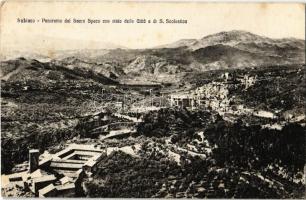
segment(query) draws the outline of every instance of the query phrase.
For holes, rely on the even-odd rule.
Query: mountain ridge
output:
[[[255,42],[253,41],[260,42],[276,43],[287,42],[302,42],[305,40],[295,38],[293,37],[286,38],[274,39],[264,36],[257,35],[250,32],[245,31],[241,30],[234,30],[230,31],[224,31],[213,34],[208,35],[203,37],[199,39],[186,39],[188,40],[192,40],[189,45],[185,45],[189,43],[185,42],[181,42],[185,40],[183,39],[179,40],[170,44],[162,45],[162,48],[172,48],[172,46],[175,46],[175,48],[185,46],[193,50],[194,50],[208,46],[215,45],[219,43],[228,44],[231,46],[229,42],[241,42]]]
[[[278,65],[305,64],[305,44],[303,40],[293,38],[273,39],[244,31],[229,31],[206,36],[198,40],[190,39],[183,39],[174,44],[170,44],[171,48],[166,48],[136,49],[121,49],[97,50],[91,54],[90,51],[85,51],[79,50],[75,55],[73,52],[65,56],[46,62],[51,63],[71,72],[75,71],[80,75],[79,73],[91,73],[95,75],[102,76],[107,79],[112,80],[128,82],[134,80],[142,82],[176,83],[180,81],[184,73],[199,73],[212,70],[239,68],[245,68]],[[5,75],[5,69],[1,71],[1,76]]]

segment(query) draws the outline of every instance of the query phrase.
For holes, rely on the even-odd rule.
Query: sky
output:
[[[180,39],[198,39],[210,34],[217,33],[221,31],[240,30],[248,31],[256,34],[273,38],[296,37],[294,38],[305,39],[305,4],[249,3],[168,3],[148,2],[144,3],[130,2],[62,2],[55,1],[51,2],[13,2],[5,2],[1,9],[1,18],[0,45],[2,52],[15,50],[26,51],[41,51],[75,49],[95,49],[111,47],[114,44],[128,48],[148,48],[174,42]],[[134,19],[185,19],[189,22],[186,24],[112,24],[59,24],[29,23],[23,24],[17,22],[17,18],[26,18],[40,20],[43,18],[50,19],[63,19],[67,18],[74,19]]]

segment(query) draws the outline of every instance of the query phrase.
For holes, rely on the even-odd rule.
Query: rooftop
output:
[[[55,186],[56,189],[60,191],[61,190],[74,189],[75,188],[75,184],[73,183],[69,183],[71,184],[67,184]]]
[[[37,149],[32,149],[28,151],[30,152],[28,153],[39,153],[39,150]]]
[[[53,184],[49,184],[49,185],[39,190],[39,194],[42,195],[44,195],[54,190],[56,190],[55,186]]]
[[[70,182],[73,182],[73,179],[71,177],[65,176],[64,177],[60,179],[61,184],[63,185]]]
[[[52,161],[50,165],[50,167],[54,168],[58,168],[73,169],[81,169],[83,165],[82,163],[65,162],[58,161]]]
[[[33,179],[33,182],[37,183],[41,182],[54,181],[57,179],[54,175],[44,175],[46,176],[38,177]]]

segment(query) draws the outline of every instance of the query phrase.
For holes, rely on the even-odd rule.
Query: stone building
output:
[[[81,184],[83,179],[92,175],[97,169],[97,165],[106,151],[99,145],[84,145],[72,144],[56,154],[49,154],[39,160],[39,150],[29,150],[29,157],[30,161],[29,166],[29,171],[22,172],[6,175],[2,175],[2,188],[5,191],[11,190],[8,188],[15,188],[16,186],[26,192],[31,192],[37,197],[75,197],[82,189]],[[16,194],[11,195],[17,197]]]

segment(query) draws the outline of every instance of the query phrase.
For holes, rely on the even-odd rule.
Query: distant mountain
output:
[[[66,66],[58,65],[58,63],[54,62],[43,63],[33,59],[18,58],[13,60],[6,61],[2,61],[1,64],[0,77],[2,81],[10,82],[29,81],[33,81],[37,83],[44,84],[51,82],[65,80],[75,80],[90,79],[97,82],[104,84],[117,84],[117,81],[113,80],[113,79],[106,76],[102,73],[92,70],[92,67],[87,68],[83,67],[76,67],[70,68]]]
[[[237,68],[245,68],[257,66],[280,65],[301,64],[305,63],[305,45],[304,40],[294,39],[295,38],[273,39],[257,35],[244,31],[232,31],[228,32],[222,32],[215,34],[206,36],[198,40],[194,39],[184,39],[168,45],[159,46],[158,48],[134,50],[126,49],[118,49],[110,50],[104,54],[88,59],[94,63],[107,63],[116,67],[115,71],[120,69],[120,73],[117,72],[118,76],[118,80],[124,79],[153,82],[179,82],[184,73],[198,73],[210,70]]]
[[[197,40],[198,39],[189,39],[185,40],[183,39],[176,42],[170,44],[157,47],[158,48],[176,48],[185,46],[192,50],[195,50],[206,47],[220,44],[234,47],[239,46],[242,44],[257,44],[258,46],[263,45],[275,45],[280,47],[284,47],[287,45],[291,45],[296,46],[301,48],[305,47],[304,40],[292,38],[276,39],[272,39],[267,37],[261,36],[246,31],[234,30],[233,31],[221,32],[214,34],[209,35]]]
[[[198,40],[193,39],[181,40],[171,44],[160,46],[154,49],[143,51],[142,53],[156,56],[163,59],[163,63],[169,63],[169,65],[182,66],[179,68],[186,72],[193,71],[203,71],[219,69],[236,68],[241,68],[259,66],[276,65],[301,64],[305,63],[305,41],[303,40],[293,38],[273,39],[257,35],[244,31],[235,31],[223,32],[206,36]],[[143,70],[143,65],[140,69]],[[152,66],[148,66],[149,69]]]
[[[89,73],[97,76],[104,77],[110,81],[121,82],[137,82],[141,83],[145,82],[164,83],[179,83],[184,74],[189,73],[199,73],[211,70],[241,68],[245,68],[278,65],[305,64],[305,41],[293,38],[277,39],[273,39],[257,35],[244,31],[229,31],[206,36],[198,40],[194,39],[184,39],[174,43],[150,49],[127,49],[117,48],[113,49],[79,50],[67,50],[52,54],[52,59],[47,62],[53,66],[53,65],[77,74],[81,76],[82,73],[87,74]],[[13,64],[10,68],[15,68]]]
[[[188,47],[191,49],[195,50],[200,48],[204,48],[208,46],[216,45],[221,44],[231,46],[235,46],[240,43],[250,43],[254,42],[259,43],[274,43],[274,40],[270,39],[271,38],[264,37],[250,33],[251,32],[242,31],[238,31],[234,30],[234,31],[225,32],[221,32],[216,34],[206,36],[201,39],[197,40],[197,42],[190,46]]]

